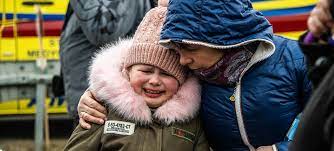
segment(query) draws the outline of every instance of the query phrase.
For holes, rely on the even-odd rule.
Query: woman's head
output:
[[[180,64],[181,64],[190,68],[188,69],[195,70],[201,70],[206,69],[212,66],[218,62],[222,57],[224,53],[223,52],[222,50],[217,49],[204,46],[200,45],[191,44],[177,43],[173,43],[173,48],[180,56]]]
[[[172,97],[177,92],[178,88],[184,81],[186,77],[186,68],[179,63],[179,55],[174,51],[172,51],[158,44],[160,36],[161,28],[165,19],[167,8],[160,5],[152,9],[148,12],[138,27],[133,39],[133,43],[129,50],[124,62],[124,68],[128,74],[131,85],[135,91],[137,93],[143,97],[150,107],[159,107],[164,102]]]
[[[171,49],[175,50],[180,56],[180,64],[181,64],[190,68],[188,69],[195,70],[203,70],[211,67],[217,63],[219,61],[229,52],[237,52],[243,50],[249,50],[254,53],[258,46],[260,42],[259,41],[255,41],[246,44],[231,48],[227,48],[223,49],[214,48],[198,44],[191,44],[172,42],[168,45]]]
[[[192,44],[178,43],[172,42],[169,46],[175,50],[180,56],[180,64],[187,66],[192,70],[194,74],[198,76],[201,79],[211,83],[225,85],[234,85],[237,81],[241,73],[246,67],[251,59],[259,44],[260,43],[256,41],[250,43],[235,47],[231,48],[219,49],[201,45],[199,44]]]

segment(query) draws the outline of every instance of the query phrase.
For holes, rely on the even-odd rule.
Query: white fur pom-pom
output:
[[[169,0],[158,0],[158,6],[167,7],[168,6]]]

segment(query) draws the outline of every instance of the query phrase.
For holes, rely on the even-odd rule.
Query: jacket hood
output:
[[[195,0],[170,0],[166,20],[161,33],[160,43],[163,45],[168,47],[169,42],[181,42],[191,44],[197,44],[215,48],[221,48],[221,49],[234,47],[248,43],[252,41],[264,41],[272,43],[273,32],[272,27],[268,20],[259,12],[253,9],[251,2],[248,0],[221,0],[217,1]]]
[[[194,118],[198,113],[200,105],[201,93],[200,86],[197,79],[192,77],[187,79],[181,86],[176,94],[169,100],[153,112],[151,110],[146,104],[146,103],[142,97],[134,92],[132,86],[131,88],[127,75],[126,77],[123,70],[122,72],[124,59],[128,50],[132,43],[132,38],[120,41],[114,45],[110,45],[103,48],[93,59],[90,69],[89,79],[90,89],[95,95],[98,100],[103,100],[106,105],[118,115],[128,120],[144,125],[152,123],[153,119],[157,120],[162,123],[168,125],[175,122],[186,122]]]

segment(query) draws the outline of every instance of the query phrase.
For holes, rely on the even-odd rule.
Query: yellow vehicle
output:
[[[36,29],[36,11],[34,7],[23,5],[24,0],[0,0],[0,7],[1,18],[0,23],[0,116],[10,115],[33,114],[35,111],[35,107],[36,101],[35,96],[36,94],[35,87],[37,68],[35,61],[38,57],[43,57],[47,59],[47,64],[45,78],[49,84],[53,75],[59,74],[60,70],[60,66],[58,61],[59,57],[59,38],[68,2],[68,0],[52,0],[52,5],[46,6],[41,6],[44,21],[43,22],[44,29],[43,44],[44,48],[42,52],[39,49],[39,44]],[[50,91],[50,87],[48,87],[48,97],[46,100],[46,104],[48,104],[48,113],[66,113],[66,104],[63,98],[54,98]]]
[[[35,91],[34,80],[36,80],[34,76],[37,71],[35,61],[38,57],[42,56],[48,59],[48,65],[46,69],[47,75],[46,79],[50,79],[54,75],[59,74],[60,70],[58,59],[59,59],[59,40],[65,12],[68,4],[68,0],[47,0],[52,1],[53,5],[47,6],[42,6],[44,33],[43,42],[44,50],[39,52],[39,45],[36,30],[35,20],[36,16],[34,7],[22,5],[25,0],[0,0],[0,11],[1,15],[0,22],[0,116],[31,114],[35,113]],[[300,34],[306,29],[306,20],[310,12],[317,0],[253,0],[253,4],[254,8],[261,11],[273,25],[274,32],[293,39],[297,39]],[[66,104],[63,98],[54,98],[49,90],[47,101],[48,107],[48,113],[66,113]]]

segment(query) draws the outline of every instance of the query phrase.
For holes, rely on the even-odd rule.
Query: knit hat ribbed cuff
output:
[[[132,45],[128,54],[125,61],[125,68],[127,68],[135,64],[145,64],[152,65],[158,67],[163,70],[175,77],[181,85],[183,83],[186,77],[186,71],[185,67],[180,64],[179,61],[179,56],[174,52],[158,44],[142,43],[137,43]]]

